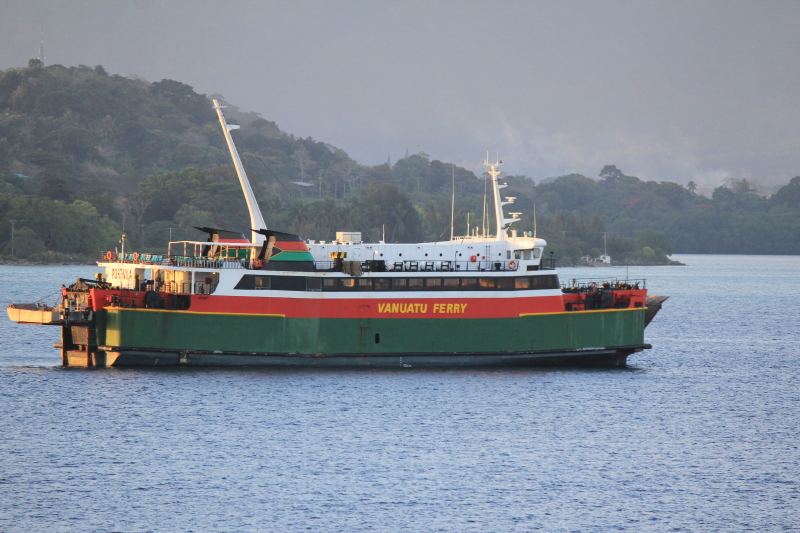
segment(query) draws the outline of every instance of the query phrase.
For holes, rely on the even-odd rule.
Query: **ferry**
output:
[[[495,233],[484,231],[431,243],[363,243],[358,232],[338,232],[335,242],[307,241],[296,235],[267,228],[230,132],[239,126],[227,124],[220,103],[213,101],[249,209],[251,236],[215,228],[196,228],[207,234],[206,240],[170,242],[166,254],[158,255],[126,250],[124,235],[121,248],[105,252],[97,264],[104,272],[64,287],[58,305],[11,304],[6,311],[12,322],[60,326],[61,342],[57,343],[63,366],[103,367],[116,366],[208,365],[406,368],[565,365],[624,367],[630,355],[652,347],[644,341],[644,331],[667,297],[648,297],[645,280],[560,280],[552,255],[545,254],[546,241],[531,234],[520,235],[512,227],[519,214],[506,217],[504,209],[514,198],[502,199],[498,164],[487,164],[494,201]]]

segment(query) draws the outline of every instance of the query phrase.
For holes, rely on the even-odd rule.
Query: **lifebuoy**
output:
[[[508,268],[511,270],[516,270],[517,268],[517,263],[514,261],[510,261],[508,264]]]
[[[590,285],[591,290],[596,290],[598,285],[597,284],[596,282],[592,282]]]
[[[263,262],[261,261],[262,260],[256,259],[252,261],[252,264],[253,268],[260,268],[263,266]]]
[[[138,261],[139,257],[139,256],[138,252],[134,252],[133,255],[133,261],[136,262]]]
[[[107,251],[107,252],[104,257],[106,259],[104,260],[110,261],[113,259],[113,255],[112,251]]]
[[[472,262],[476,262],[477,260],[477,256],[473,255],[470,257],[470,261]]]

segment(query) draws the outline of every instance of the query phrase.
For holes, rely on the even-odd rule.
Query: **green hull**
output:
[[[389,366],[445,366],[503,364],[530,364],[533,360],[563,363],[567,360],[609,358],[614,360],[650,346],[643,343],[645,309],[611,310],[530,315],[514,318],[462,319],[289,318],[274,316],[184,312],[136,309],[99,310],[96,317],[97,343],[104,351],[115,354],[113,364],[154,364],[154,357],[164,363],[229,364],[305,364]]]

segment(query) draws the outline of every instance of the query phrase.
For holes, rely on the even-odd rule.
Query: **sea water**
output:
[[[620,267],[561,269],[561,279],[590,277],[645,278],[651,294],[671,296],[645,333],[653,348],[630,357],[628,369],[590,370],[571,369],[334,371],[247,369],[63,369],[52,343],[58,341],[58,328],[0,323],[0,532],[30,532],[442,531],[447,532],[800,531],[800,284],[800,257],[693,256],[677,256],[687,267]],[[0,267],[0,303],[34,301],[96,271],[93,267]]]

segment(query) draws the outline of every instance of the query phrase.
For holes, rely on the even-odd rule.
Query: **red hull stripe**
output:
[[[388,299],[303,299],[272,297],[210,296],[205,298],[194,296],[190,311],[232,314],[267,314],[301,318],[483,318],[518,317],[523,314],[553,313],[565,311],[563,300],[560,296],[545,296],[507,299],[469,298],[436,298],[394,300]]]

